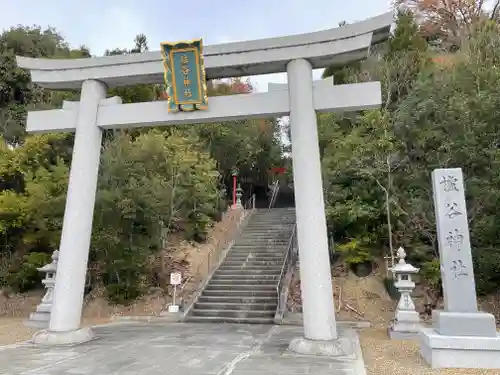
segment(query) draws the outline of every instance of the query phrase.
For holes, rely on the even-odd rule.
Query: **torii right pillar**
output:
[[[294,339],[290,344],[289,350],[303,354],[328,355],[337,355],[342,354],[337,332],[329,254],[321,169],[316,113],[314,107],[312,66],[306,59],[298,59],[290,61],[287,67],[290,111],[292,153],[298,242],[300,262],[300,272],[304,333],[304,337]]]

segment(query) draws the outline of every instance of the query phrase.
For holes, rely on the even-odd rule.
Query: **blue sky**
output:
[[[310,32],[336,27],[339,21],[354,22],[386,12],[390,9],[390,0],[241,0],[237,1],[217,0],[206,1],[202,0],[183,1],[163,0],[45,0],[0,0],[0,29],[5,29],[18,24],[29,25],[54,26],[72,46],[87,45],[94,55],[102,55],[105,49],[132,47],[135,34],[146,33],[150,50],[159,50],[159,43],[163,41],[172,41],[202,37],[205,45]],[[286,82],[286,77],[281,74],[256,77],[251,79],[258,91],[267,91],[267,82]]]

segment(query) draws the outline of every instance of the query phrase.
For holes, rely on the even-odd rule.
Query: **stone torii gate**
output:
[[[287,72],[288,84],[275,87],[269,92],[211,97],[208,110],[188,112],[169,113],[165,101],[125,104],[118,97],[106,98],[107,88],[163,83],[164,70],[161,53],[157,52],[67,60],[17,57],[18,67],[30,70],[32,82],[48,89],[67,90],[81,89],[81,102],[64,102],[62,109],[28,112],[27,131],[32,133],[49,132],[76,132],[60,246],[60,255],[49,329],[34,334],[33,341],[44,345],[84,343],[94,337],[90,328],[81,328],[81,315],[97,183],[103,129],[111,129],[214,122],[256,117],[290,115],[292,135],[292,151],[303,310],[304,338],[291,342],[291,349],[300,352],[317,352],[334,353],[338,337],[332,289],[317,129],[316,112],[334,111],[339,112],[378,108],[381,103],[380,82],[373,82],[345,85],[334,85],[328,80],[312,82],[312,69],[345,63],[366,57],[371,46],[388,38],[393,19],[392,12],[340,28],[306,34],[209,46],[204,49],[205,70],[207,79]]]

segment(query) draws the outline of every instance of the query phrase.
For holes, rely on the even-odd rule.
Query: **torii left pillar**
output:
[[[94,210],[97,185],[102,137],[102,131],[97,125],[97,115],[100,102],[106,97],[107,87],[104,83],[93,80],[83,81],[76,125],[76,129],[70,174],[59,253],[59,262],[56,280],[49,329],[38,332],[33,336],[32,341],[37,344],[58,345],[75,344],[91,340],[95,336],[90,328],[81,328],[81,317]]]

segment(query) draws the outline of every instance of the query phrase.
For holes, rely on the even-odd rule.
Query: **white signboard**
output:
[[[170,284],[173,285],[179,285],[181,284],[182,276],[180,272],[172,272],[170,276]]]

